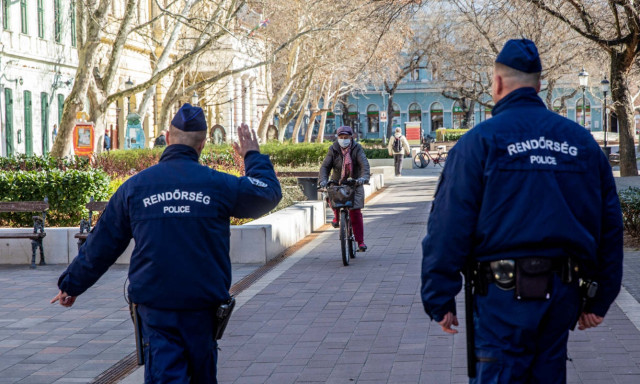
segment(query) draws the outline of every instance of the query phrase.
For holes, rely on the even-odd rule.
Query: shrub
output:
[[[320,164],[327,154],[329,148],[333,142],[317,143],[306,143],[288,144],[276,142],[270,142],[261,146],[261,152],[270,155],[271,160],[274,165],[287,166],[301,166],[309,164]]]
[[[358,141],[363,147],[364,148],[369,148],[373,149],[378,148],[385,148],[384,143],[382,138],[378,139],[362,139]]]
[[[64,170],[68,169],[89,170],[91,167],[88,159],[86,158],[76,156],[71,159],[61,159],[45,156],[41,157],[37,156],[27,156],[23,154],[12,157],[0,157],[0,171],[44,171],[54,169],[59,169]]]
[[[436,141],[456,141],[460,139],[465,133],[469,131],[469,129],[449,129],[441,128],[436,131]]]
[[[390,158],[389,154],[387,149],[364,149],[367,159],[386,159]]]
[[[100,170],[84,170],[70,169],[64,170],[53,169],[44,171],[0,171],[0,201],[34,201],[43,200],[46,196],[49,201],[50,208],[47,214],[47,226],[77,226],[86,211],[84,207],[92,196],[97,200],[105,200],[109,198],[109,177]],[[32,214],[18,214],[8,213],[0,215],[0,225],[23,226],[33,226]]]
[[[630,187],[627,189],[619,191],[619,195],[623,218],[624,230],[630,235],[634,237],[640,237],[640,188]]]

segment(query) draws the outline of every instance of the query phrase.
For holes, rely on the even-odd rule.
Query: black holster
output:
[[[144,356],[144,346],[142,336],[142,326],[138,314],[137,304],[136,304],[129,300],[129,305],[130,313],[134,326],[134,332],[136,344],[136,349],[137,365],[145,365]]]
[[[236,301],[234,297],[231,297],[228,301],[222,304],[216,309],[214,329],[215,329],[215,340],[220,340],[222,337],[227,326],[230,317],[232,313],[235,306]]]

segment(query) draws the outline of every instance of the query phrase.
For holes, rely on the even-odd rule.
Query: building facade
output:
[[[64,101],[71,89],[77,66],[77,60],[75,28],[69,28],[75,25],[74,6],[71,0],[55,0],[51,1],[37,0],[0,0],[0,16],[1,20],[0,41],[0,155],[9,156],[21,153],[29,155],[40,155],[48,153],[52,146],[56,131],[61,119]]]

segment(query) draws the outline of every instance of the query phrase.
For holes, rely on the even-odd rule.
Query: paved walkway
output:
[[[365,212],[365,239],[370,249],[352,261],[350,266],[342,267],[336,230],[330,228],[292,255],[238,296],[238,307],[220,344],[219,379],[221,383],[467,383],[464,329],[456,336],[445,335],[423,312],[419,294],[420,278],[421,241],[425,234],[429,203],[437,181],[437,172],[431,169],[404,171],[405,175],[369,202]],[[55,281],[63,266],[49,266],[33,271],[20,267],[0,267],[0,383],[86,383],[133,351],[132,328],[122,293],[126,267],[114,268],[93,288],[80,297],[72,309],[49,305],[48,301],[55,293]],[[584,332],[572,332],[570,339],[569,383],[640,383],[640,284],[637,277],[640,272],[640,252],[630,251],[626,253],[624,290],[600,327]],[[122,383],[141,383],[140,369]],[[460,320],[465,315],[459,299]]]

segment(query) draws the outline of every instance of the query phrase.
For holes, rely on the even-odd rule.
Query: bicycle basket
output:
[[[336,186],[331,186],[327,187],[327,191],[331,206],[333,208],[352,207],[354,203],[355,189],[349,186],[345,185],[338,185]]]

